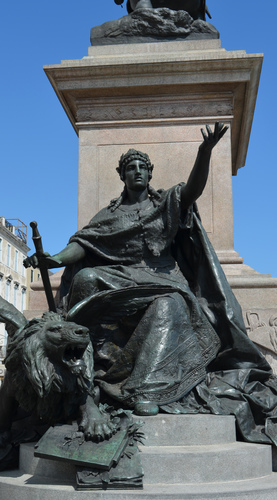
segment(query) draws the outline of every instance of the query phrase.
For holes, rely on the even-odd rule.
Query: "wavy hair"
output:
[[[148,154],[142,152],[134,149],[129,149],[126,153],[122,155],[119,161],[119,165],[116,169],[120,176],[120,178],[124,183],[125,177],[125,168],[131,161],[135,160],[139,160],[143,161],[146,165],[148,169],[148,181],[152,180],[152,173],[154,166],[151,162]],[[124,201],[128,195],[126,186],[125,186],[119,197],[112,200],[111,201],[108,207],[113,213]],[[154,205],[154,206],[158,206],[160,201],[160,193],[153,188],[148,184],[147,188],[149,196]]]

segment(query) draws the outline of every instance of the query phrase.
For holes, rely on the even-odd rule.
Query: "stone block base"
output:
[[[143,490],[83,491],[76,491],[74,486],[75,472],[74,467],[65,463],[35,458],[33,454],[33,444],[21,445],[20,471],[0,473],[0,484],[1,500],[38,500],[57,500],[76,500],[92,498],[96,500],[144,500],[148,499],[175,500],[234,499],[247,500],[275,500],[277,495],[277,474],[272,472],[271,446],[235,442],[235,427],[234,418],[230,416],[198,415],[159,415],[155,417],[145,417],[144,431],[146,436],[145,445],[141,447],[141,458],[145,473]]]

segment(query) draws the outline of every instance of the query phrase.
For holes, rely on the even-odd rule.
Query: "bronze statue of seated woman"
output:
[[[72,236],[67,247],[54,256],[44,255],[40,263],[43,268],[65,267],[61,288],[62,301],[61,312],[67,322],[79,325],[88,331],[93,350],[90,357],[94,364],[93,384],[100,391],[100,402],[131,410],[140,415],[155,415],[160,411],[172,413],[196,413],[235,414],[238,428],[244,438],[249,441],[277,444],[277,435],[273,431],[277,405],[277,380],[266,360],[247,336],[240,307],[228,283],[212,246],[201,224],[195,201],[201,194],[206,184],[212,150],[228,129],[217,122],[213,131],[207,126],[194,166],[186,183],[181,183],[166,190],[154,190],[150,184],[153,166],[147,154],[133,149],[122,155],[117,170],[124,184],[122,194],[92,218],[89,224]],[[91,437],[107,438],[113,431],[108,422],[100,419],[95,405],[91,404],[85,412],[86,427]],[[27,259],[26,265],[38,265],[36,254]]]

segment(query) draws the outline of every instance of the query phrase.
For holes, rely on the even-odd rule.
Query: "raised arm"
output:
[[[190,174],[186,185],[181,189],[181,202],[182,210],[186,210],[202,193],[205,187],[209,172],[209,167],[212,150],[229,128],[222,123],[216,122],[215,124],[214,133],[208,125],[206,125],[206,134],[202,128],[201,131],[203,137],[203,141],[199,148],[194,166]]]

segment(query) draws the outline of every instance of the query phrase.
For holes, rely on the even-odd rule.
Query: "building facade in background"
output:
[[[7,219],[4,217],[0,217],[0,295],[22,312],[28,308],[28,291],[31,281],[38,279],[36,270],[27,270],[23,267],[23,260],[27,257],[27,253],[30,249],[27,245],[27,227],[23,222],[18,219]],[[0,379],[2,379],[4,372],[3,360],[5,356],[5,350],[7,337],[4,324],[0,323]],[[30,274],[33,271],[33,275]]]

